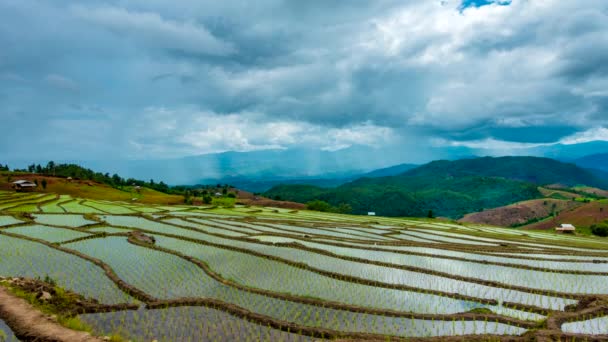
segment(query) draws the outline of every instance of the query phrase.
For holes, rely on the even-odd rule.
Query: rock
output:
[[[38,299],[45,301],[52,299],[52,295],[49,292],[43,291],[37,295]]]
[[[152,236],[150,236],[138,231],[131,231],[133,232],[129,232],[129,234],[130,238],[142,243],[151,244],[155,244],[155,238]]]

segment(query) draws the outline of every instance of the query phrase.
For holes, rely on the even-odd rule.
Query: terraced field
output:
[[[395,340],[417,339],[498,340],[608,340],[608,240],[425,220],[353,216],[268,208],[216,208],[159,206],[78,199],[65,196],[0,193],[0,276],[52,277],[60,286],[109,305],[126,303],[139,305],[139,309],[83,314],[79,318],[91,326],[95,335],[119,334],[134,341],[235,341],[299,341],[328,339]],[[0,316],[0,339],[15,340],[13,333]],[[154,238],[153,244],[136,239],[135,230]]]

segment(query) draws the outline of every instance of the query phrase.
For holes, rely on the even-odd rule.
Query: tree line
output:
[[[15,172],[28,172],[42,175],[66,178],[70,177],[76,180],[87,180],[102,183],[120,189],[126,186],[137,186],[149,188],[161,192],[169,194],[183,194],[184,189],[180,187],[172,187],[161,181],[156,183],[153,179],[146,181],[130,178],[124,178],[115,173],[111,175],[107,173],[96,172],[90,169],[74,164],[58,164],[53,161],[49,161],[46,165],[34,164],[28,165],[26,169],[14,169]],[[11,171],[8,165],[4,166],[0,165],[0,171]]]

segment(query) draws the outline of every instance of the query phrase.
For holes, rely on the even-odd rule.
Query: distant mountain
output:
[[[608,153],[608,141],[591,141],[591,142],[572,144],[558,144],[546,146],[543,146],[531,149],[530,155],[537,155],[560,160],[565,161],[570,161],[590,155],[597,154]]]
[[[600,154],[596,154],[588,155],[584,157],[576,159],[573,161],[575,164],[585,168],[591,169],[595,169],[604,171],[608,172],[608,153],[602,153]]]
[[[561,162],[553,159],[538,157],[483,157],[481,158],[462,159],[455,161],[436,161],[429,163],[405,173],[406,176],[462,177],[467,176],[501,177],[513,180],[529,182],[540,185],[559,183],[569,186],[582,185],[601,187],[608,187],[608,181],[597,177],[592,171],[584,169],[574,164]]]
[[[568,185],[588,185],[602,188],[607,186],[605,181],[598,178],[591,172],[574,165],[546,158],[530,157],[503,157],[497,158],[486,157],[453,161],[435,161],[394,176],[374,178],[361,178],[332,189],[301,185],[284,185],[275,187],[266,192],[266,196],[299,202],[305,202],[315,199],[324,200],[335,206],[345,202],[352,206],[354,213],[363,214],[370,210],[380,215],[393,216],[426,216],[431,209],[435,215],[457,218],[469,213],[502,206],[525,200],[542,198],[537,185],[558,183]]]
[[[392,176],[400,174],[415,168],[419,166],[415,164],[400,164],[372,171],[365,174],[361,175],[361,177],[375,178],[380,177]]]
[[[322,188],[329,188],[336,187],[362,177],[372,178],[390,176],[399,174],[418,166],[414,164],[399,164],[390,167],[378,169],[367,173],[358,172],[328,173],[309,177],[283,178],[278,178],[269,174],[265,177],[254,176],[246,177],[231,177],[216,179],[207,179],[199,181],[202,184],[211,184],[215,183],[228,184],[250,192],[259,193],[267,191],[273,187],[280,185],[310,185]]]
[[[332,177],[331,175],[321,175],[318,177],[328,177],[326,178],[311,177],[305,178],[269,178],[255,178],[239,177],[201,180],[200,184],[213,184],[217,183],[222,184],[229,184],[239,189],[255,193],[261,193],[267,191],[273,187],[280,185],[284,185],[303,184],[316,186],[324,188],[330,188],[338,186],[351,181],[359,177],[362,174],[358,173],[357,174],[350,176],[345,175]]]
[[[303,179],[315,178],[322,179],[347,178],[377,169],[386,167],[402,162],[402,155],[396,151],[384,151],[380,154],[377,149],[370,147],[353,147],[337,151],[326,151],[311,149],[270,150],[246,152],[230,152],[200,155],[175,159],[157,160],[111,161],[78,161],[78,163],[94,169],[140,179],[162,180],[166,183],[174,185],[179,184],[198,184],[209,181],[213,182],[227,179],[264,180]]]

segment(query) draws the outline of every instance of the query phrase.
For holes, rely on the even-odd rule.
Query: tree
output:
[[[187,204],[192,204],[192,195],[190,191],[185,191],[184,196],[184,203]]]
[[[433,210],[429,210],[427,216],[429,218],[434,218],[434,215]]]
[[[348,214],[352,213],[353,208],[352,207],[350,204],[345,203],[341,203],[336,209],[335,211],[338,213],[344,214]]]
[[[46,190],[47,185],[47,181],[46,179],[42,179],[41,184],[44,190],[45,188]]]
[[[122,183],[122,179],[118,174],[114,174],[112,177],[112,181],[114,185],[121,185]]]
[[[316,200],[306,203],[308,211],[309,210],[311,210],[323,212],[327,212],[331,211],[332,208],[330,204],[324,201],[319,200]]]
[[[55,175],[55,163],[53,161],[49,161],[47,164],[46,169],[46,173],[51,173],[49,174]]]
[[[213,198],[208,194],[204,194],[203,197],[203,203],[207,204],[211,204],[213,200]]]
[[[591,228],[591,232],[595,235],[602,237],[607,237],[608,235],[608,224],[607,220],[596,225],[592,225]]]

